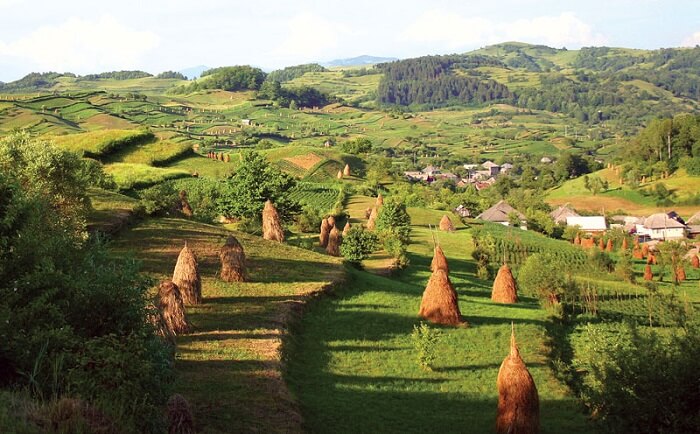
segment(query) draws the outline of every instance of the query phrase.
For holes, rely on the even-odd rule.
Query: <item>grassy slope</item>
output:
[[[592,430],[579,410],[575,400],[553,376],[546,362],[545,325],[546,315],[535,300],[526,298],[516,306],[497,305],[490,301],[490,283],[478,280],[470,257],[471,243],[468,230],[462,229],[452,234],[440,234],[440,240],[450,262],[452,280],[459,294],[461,311],[472,327],[465,329],[443,328],[434,371],[426,372],[418,367],[410,336],[413,326],[419,323],[417,314],[431,259],[430,232],[423,225],[436,222],[443,213],[430,211],[412,212],[415,222],[410,267],[393,280],[363,272],[352,272],[352,281],[334,297],[320,299],[303,318],[298,339],[291,358],[289,382],[301,403],[308,430],[313,432],[490,432],[493,428],[497,400],[496,381],[499,365],[507,353],[511,320],[515,322],[521,352],[538,386],[541,402],[542,432],[588,432]],[[348,205],[359,209],[369,201],[354,197]]]
[[[341,277],[343,273],[336,259],[239,233],[234,233],[245,248],[251,283],[226,283],[215,278],[219,267],[217,253],[229,232],[219,227],[178,219],[158,219],[146,221],[122,234],[114,244],[114,250],[122,254],[133,254],[143,261],[145,272],[159,280],[170,277],[180,249],[186,241],[198,256],[203,284],[204,304],[188,309],[189,318],[194,326],[194,333],[179,337],[175,367],[177,375],[176,391],[183,394],[192,404],[198,433],[258,432],[301,432],[298,412],[282,380],[280,346],[289,317],[303,299]]]

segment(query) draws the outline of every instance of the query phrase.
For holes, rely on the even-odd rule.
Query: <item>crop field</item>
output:
[[[59,147],[82,155],[95,158],[103,157],[119,149],[137,143],[152,139],[152,133],[142,130],[102,130],[78,134],[46,137]]]
[[[317,211],[319,214],[324,215],[332,213],[337,204],[342,204],[344,197],[343,190],[338,186],[307,182],[299,182],[290,194],[290,199],[298,202],[303,206],[307,206]]]

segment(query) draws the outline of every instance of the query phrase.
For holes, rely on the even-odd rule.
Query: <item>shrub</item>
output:
[[[178,193],[170,183],[162,183],[144,190],[140,192],[140,204],[147,215],[169,215],[175,209],[176,205],[179,200]]]
[[[590,251],[588,259],[588,265],[592,270],[606,272],[613,272],[615,269],[615,263],[609,254],[594,248]]]
[[[425,323],[421,322],[420,326],[414,324],[414,329],[411,336],[417,355],[417,360],[420,367],[425,370],[432,371],[432,365],[436,359],[435,348],[441,335],[439,330],[432,328]]]
[[[344,237],[340,249],[341,254],[349,263],[358,264],[378,248],[379,240],[376,234],[372,232],[364,230],[363,226],[357,225],[352,227]]]
[[[563,272],[565,268],[555,255],[548,253],[537,253],[527,258],[520,270],[518,277],[518,285],[524,292],[533,295],[538,296],[545,305],[551,305],[559,302],[560,298],[565,294],[570,287],[570,282]]]

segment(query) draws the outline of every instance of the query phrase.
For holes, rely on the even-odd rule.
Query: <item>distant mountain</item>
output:
[[[189,79],[199,78],[203,72],[211,68],[207,66],[201,65],[197,66],[196,66],[183,69],[179,71],[178,72],[182,74]]]
[[[357,57],[342,59],[336,59],[326,63],[321,64],[324,66],[331,67],[344,66],[348,66],[369,65],[381,63],[394,61],[399,59],[392,57],[379,57],[366,55],[362,55]]]

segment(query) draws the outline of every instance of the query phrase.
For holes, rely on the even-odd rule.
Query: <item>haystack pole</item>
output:
[[[321,223],[319,237],[319,244],[320,246],[325,248],[327,246],[329,234],[332,226],[328,224],[328,219],[324,218]]]
[[[449,273],[449,266],[445,255],[443,250],[440,246],[436,244],[434,248],[434,255],[431,264],[430,268],[431,272],[435,272],[437,270],[443,270],[447,273]]]
[[[419,311],[419,316],[434,323],[450,325],[460,325],[464,323],[461,317],[461,313],[459,309],[457,293],[449,279],[448,274],[444,269],[437,269],[432,274],[424,291]]]
[[[340,251],[339,249],[342,241],[340,232],[334,225],[329,234],[328,238],[328,242],[326,248],[327,253],[332,256],[340,256]]]
[[[514,334],[514,327],[512,326],[510,353],[501,364],[497,379],[497,386],[499,395],[496,424],[496,434],[534,434],[539,432],[539,398],[535,383],[519,353]]]
[[[455,230],[455,228],[451,220],[448,215],[445,214],[441,219],[439,225],[439,229],[442,231],[446,231],[451,232]]]
[[[183,301],[187,305],[193,305],[200,304],[202,300],[201,280],[198,269],[198,265],[196,257],[192,250],[186,244],[179,254],[173,275],[172,282],[179,288]]]
[[[510,268],[505,262],[500,268],[494,281],[491,296],[491,300],[498,303],[512,304],[517,302],[517,285]]]
[[[281,220],[277,210],[270,200],[267,200],[262,213],[262,223],[263,239],[269,240],[283,242],[285,238],[281,223]]]
[[[219,255],[221,266],[220,276],[223,281],[230,282],[243,282],[247,280],[247,271],[245,261],[245,253],[243,248],[239,241],[234,236],[229,236],[220,250]]]
[[[167,403],[167,412],[168,434],[194,434],[195,432],[193,417],[189,403],[181,394],[174,394],[169,399]]]

